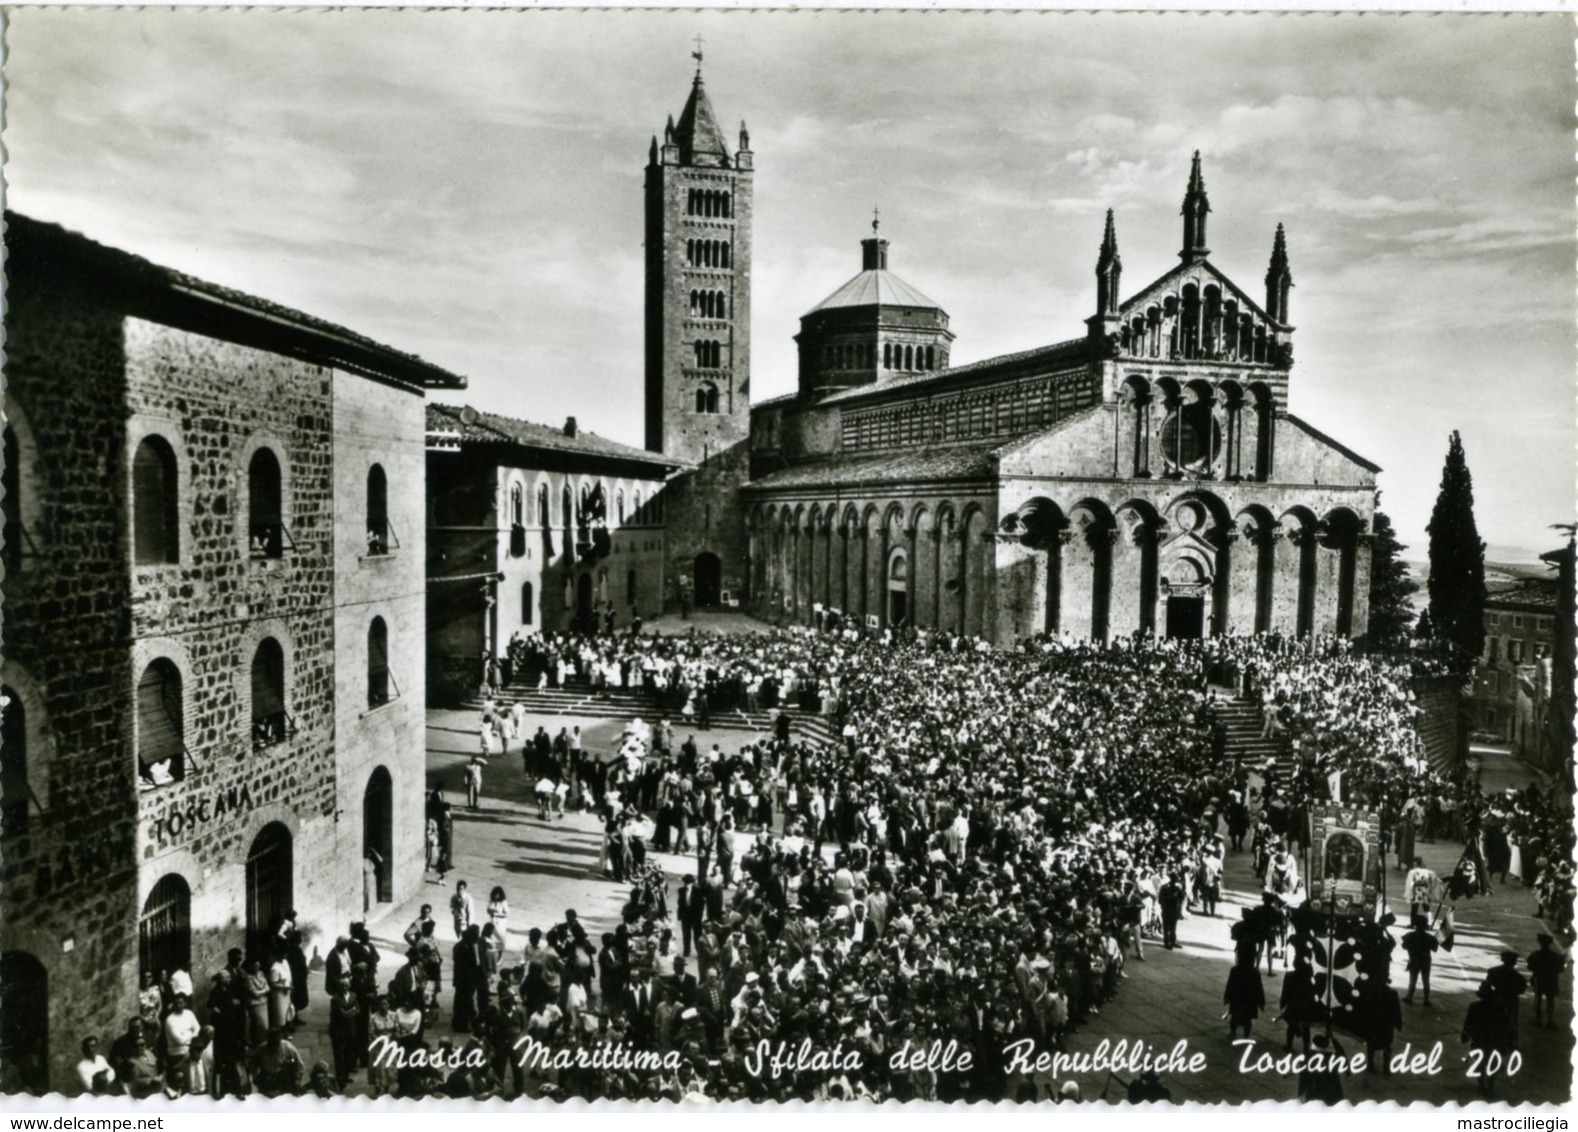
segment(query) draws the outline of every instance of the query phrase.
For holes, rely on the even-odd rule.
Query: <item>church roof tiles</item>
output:
[[[783,469],[745,485],[752,490],[796,489],[979,479],[993,475],[996,465],[995,451],[1002,443],[1001,438],[975,444],[917,448],[879,453],[849,454]]]
[[[814,307],[810,313],[823,310],[869,306],[886,306],[940,309],[935,302],[891,272],[884,269],[863,270]]]
[[[622,444],[579,429],[572,435],[565,430],[475,409],[468,406],[454,406],[429,403],[426,407],[428,436],[455,438],[459,444],[503,444],[645,463],[670,468],[681,466],[680,462],[659,453]]]

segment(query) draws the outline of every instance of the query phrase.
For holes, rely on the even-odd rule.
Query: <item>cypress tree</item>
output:
[[[1438,495],[1428,527],[1430,568],[1428,587],[1430,619],[1436,638],[1453,646],[1465,671],[1474,664],[1484,648],[1484,608],[1486,597],[1484,573],[1484,543],[1479,537],[1473,511],[1472,477],[1466,462],[1459,433],[1452,432]]]
[[[1409,599],[1419,588],[1401,554],[1407,548],[1399,543],[1389,517],[1378,509],[1374,515],[1369,600],[1368,643],[1374,648],[1386,650],[1407,646],[1414,618]]]

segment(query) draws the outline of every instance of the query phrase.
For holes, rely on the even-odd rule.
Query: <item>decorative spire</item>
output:
[[[1183,205],[1184,229],[1183,247],[1179,256],[1187,262],[1198,262],[1209,256],[1209,249],[1206,243],[1206,216],[1211,211],[1203,179],[1200,154],[1197,149],[1193,155],[1190,179]]]
[[[674,140],[675,126],[672,114],[670,114],[667,119],[665,130],[665,144],[672,144]]]
[[[1266,309],[1269,316],[1278,323],[1285,325],[1288,321],[1289,291],[1293,285],[1287,252],[1284,227],[1280,222],[1276,230],[1273,249],[1266,277]]]
[[[652,137],[649,152],[649,164],[655,164],[658,162],[659,150],[655,133]]]
[[[873,207],[872,236],[861,241],[862,251],[862,271],[880,270],[885,271],[888,266],[888,251],[889,241],[878,236],[880,215],[879,208]]]
[[[675,127],[675,139],[680,147],[682,164],[717,165],[721,162],[727,165],[727,151],[716,116],[698,71],[688,100]],[[695,160],[699,156],[705,157],[700,161]]]
[[[750,150],[750,136],[745,122],[742,118],[740,125],[739,138],[739,151],[746,152]]]
[[[1119,287],[1121,272],[1121,260],[1118,251],[1113,210],[1109,209],[1106,216],[1104,235],[1097,264],[1097,294],[1098,315],[1117,315],[1119,306]]]

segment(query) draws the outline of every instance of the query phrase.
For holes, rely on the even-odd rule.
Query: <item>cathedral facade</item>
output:
[[[670,568],[702,605],[717,596],[707,555],[720,555],[728,588],[744,608],[771,621],[810,624],[833,612],[872,628],[907,625],[973,635],[1004,645],[1042,631],[1104,640],[1138,632],[1181,637],[1252,632],[1364,635],[1377,467],[1288,411],[1294,332],[1289,310],[1292,279],[1284,231],[1276,229],[1263,290],[1252,296],[1211,263],[1206,237],[1210,203],[1196,153],[1183,203],[1180,263],[1125,297],[1115,220],[1109,212],[1095,267],[1094,308],[1077,336],[1048,346],[955,367],[947,311],[889,270],[889,243],[876,232],[861,244],[861,271],[801,318],[797,392],[753,406],[748,405],[749,178],[755,169],[744,132],[733,164],[721,144],[699,75],[683,117],[654,148],[648,175],[648,446],[695,466],[671,482]],[[690,219],[692,189],[716,178],[747,205],[722,219]],[[748,255],[719,267],[695,267],[689,249],[716,224]],[[719,274],[727,306],[695,305],[712,274]],[[718,356],[705,344],[713,333],[733,345]],[[732,396],[713,410],[709,383]],[[675,538],[674,517],[692,527]]]

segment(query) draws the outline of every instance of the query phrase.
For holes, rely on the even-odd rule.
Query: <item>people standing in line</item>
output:
[[[1544,1027],[1555,1027],[1554,1019],[1561,975],[1567,963],[1567,954],[1553,947],[1554,939],[1550,934],[1541,932],[1537,935],[1538,950],[1530,954],[1526,961],[1534,996],[1534,1025],[1541,1026],[1542,1004],[1544,1008]]]
[[[436,791],[437,797],[437,817],[439,852],[438,868],[439,876],[438,881],[440,885],[446,885],[446,875],[453,867],[453,817],[449,803]]]
[[[1378,1072],[1386,1076],[1391,1076],[1390,1062],[1394,1035],[1402,1029],[1403,1023],[1398,993],[1390,984],[1389,974],[1383,970],[1378,977],[1372,976],[1365,981],[1359,1004],[1360,1021],[1366,1042],[1368,1072]]]
[[[1460,1038],[1473,1051],[1479,1052],[1480,1071],[1477,1089],[1484,1098],[1493,1095],[1496,1073],[1490,1072],[1494,1061],[1490,1055],[1509,1048],[1505,1008],[1497,999],[1493,988],[1487,980],[1478,987],[1476,1000],[1468,1005]]]
[[[304,1013],[310,1003],[308,965],[303,946],[303,934],[298,930],[292,930],[286,938],[285,955],[291,978],[292,1028],[298,1028],[305,1024]]]
[[[1502,965],[1492,969],[1485,977],[1485,982],[1491,986],[1497,1001],[1504,1011],[1509,1052],[1517,1047],[1519,1035],[1519,1000],[1528,986],[1528,981],[1517,969],[1519,957],[1516,952],[1509,949],[1501,953]]]
[[[394,1083],[394,1074],[390,1066],[387,1047],[395,1042],[396,1020],[390,1009],[388,995],[378,994],[374,1001],[373,1011],[369,1019],[369,1044],[363,1051],[363,1059],[368,1067],[368,1085],[372,1097],[376,1098],[390,1092]]]
[[[339,1089],[344,1090],[354,1075],[360,1060],[358,1046],[362,1007],[347,978],[332,999],[330,1005],[329,1035],[332,1049],[335,1076]]]
[[[453,926],[457,940],[464,938],[466,931],[472,924],[475,918],[474,902],[467,889],[467,881],[457,881],[454,893],[451,898],[450,905]]]
[[[509,906],[505,891],[502,886],[495,886],[491,891],[486,911],[489,921],[501,941],[507,939],[507,930],[509,915]]]
[[[1170,951],[1178,946],[1177,933],[1177,924],[1182,914],[1185,897],[1182,883],[1176,874],[1170,874],[1158,893],[1158,900],[1162,919],[1164,947]]]
[[[167,1087],[181,1093],[186,1092],[188,1087],[187,1072],[191,1045],[203,1028],[196,1016],[190,1009],[185,995],[177,995],[174,1001],[173,1008],[164,1020],[164,1063]]]
[[[472,811],[478,811],[483,780],[484,756],[473,756],[469,761],[465,769],[465,780],[468,809]]]
[[[285,1030],[291,1021],[291,1003],[292,979],[289,965],[283,947],[276,945],[274,957],[268,971],[268,1030]]]
[[[1401,943],[1407,957],[1407,968],[1409,975],[1408,989],[1403,1001],[1411,1005],[1417,984],[1423,983],[1423,1006],[1431,1006],[1430,980],[1434,954],[1440,945],[1435,933],[1430,929],[1426,916],[1416,913],[1413,917],[1411,930],[1404,934]]]
[[[268,975],[257,956],[251,956],[246,961],[244,969],[245,980],[244,997],[248,1015],[247,1047],[249,1051],[262,1043],[269,1029],[269,1013],[270,985]]]
[[[1251,1038],[1253,1022],[1265,1005],[1264,987],[1257,966],[1253,960],[1247,961],[1241,954],[1230,971],[1224,991],[1223,1002],[1227,1008],[1230,1040],[1237,1037],[1239,1027],[1243,1029],[1245,1038]]]

